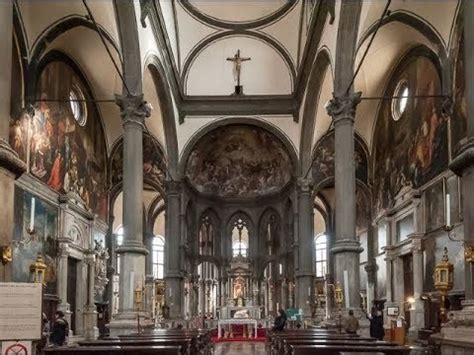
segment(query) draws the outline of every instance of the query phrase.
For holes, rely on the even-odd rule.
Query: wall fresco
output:
[[[198,192],[225,197],[240,197],[249,198],[277,192],[291,181],[293,168],[288,153],[282,143],[271,133],[261,128],[247,125],[229,125],[218,128],[204,136],[194,147],[187,161],[186,170],[186,176]]]

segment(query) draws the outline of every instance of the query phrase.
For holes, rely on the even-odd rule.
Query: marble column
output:
[[[413,234],[409,237],[412,241],[413,265],[413,297],[415,301],[411,307],[410,316],[411,324],[410,331],[415,332],[425,328],[425,316],[424,303],[421,297],[423,293],[423,277],[424,273],[423,260],[423,251],[422,246],[423,234]]]
[[[136,323],[137,315],[134,300],[134,289],[144,287],[145,281],[145,267],[147,251],[143,244],[143,131],[145,118],[150,116],[150,110],[143,99],[143,95],[133,95],[117,96],[116,101],[121,110],[124,132],[124,149],[123,154],[124,158],[123,171],[123,217],[124,239],[122,244],[116,251],[120,256],[119,301],[119,312],[110,324],[111,335],[117,335],[127,333],[132,329],[136,329]],[[144,319],[143,326],[148,326]]]
[[[314,235],[313,230],[314,226],[313,217],[312,184],[312,179],[300,178],[297,183],[298,189],[298,269],[296,273],[297,283],[297,308],[302,309],[304,317],[311,317],[311,311],[308,300],[313,296],[314,290],[314,245],[313,239]]]
[[[461,148],[457,152],[451,163],[450,167],[461,179],[463,202],[463,220],[465,256],[469,256],[469,252],[472,253],[474,246],[474,199],[470,198],[474,195],[474,1],[463,1],[462,5],[464,32],[464,50],[466,94],[467,116],[467,126],[466,133],[467,139]],[[465,260],[464,271],[465,300],[462,303],[463,309],[460,311],[450,312],[452,321],[443,327],[441,331],[442,339],[452,341],[450,342],[460,341],[471,344],[474,343],[474,304],[474,269],[472,259]],[[442,351],[448,352],[448,348],[442,347]]]
[[[165,279],[167,292],[166,293],[166,302],[170,308],[170,318],[175,319],[183,318],[182,296],[183,286],[183,278],[181,270],[181,216],[182,184],[178,181],[166,181],[166,193],[167,197],[165,226],[167,242],[165,246],[166,250],[165,257]]]
[[[69,247],[67,243],[60,243],[58,253],[57,282],[57,286],[59,301],[57,308],[58,311],[63,311],[69,323],[70,323],[70,306],[67,301],[68,275],[68,265]]]
[[[393,286],[393,262],[394,258],[392,249],[394,248],[388,245],[385,249],[385,253],[386,273],[385,277],[386,283],[385,288],[386,286],[386,294],[385,311],[384,309],[385,315],[384,319],[385,321],[385,325],[389,327],[391,320],[396,319],[396,317],[392,318],[391,316],[388,316],[387,311],[388,307],[399,306],[395,301],[394,303]]]
[[[288,307],[288,298],[289,300],[288,293],[288,283],[286,279],[283,279],[281,283],[281,295],[280,299],[281,303],[280,304],[280,308],[286,310]]]
[[[153,252],[152,254],[153,246],[154,234],[151,232],[145,232],[144,238],[145,246],[148,252],[146,258],[145,275],[145,301],[144,305],[145,309],[150,315],[154,315],[154,303],[155,299],[154,288],[153,262]]]
[[[343,307],[360,310],[360,272],[359,255],[362,250],[356,236],[356,194],[354,148],[354,122],[356,106],[360,101],[361,93],[352,93],[333,97],[327,107],[328,114],[333,118],[335,130],[335,243],[331,250],[334,257],[334,280],[340,284],[344,291],[344,300]]]
[[[87,289],[86,302],[84,308],[83,316],[84,334],[85,340],[93,340],[98,337],[97,318],[97,313],[95,303],[95,291],[94,293],[95,285],[95,253],[91,251],[85,255],[85,262],[87,270]]]
[[[0,235],[0,247],[11,247],[13,228],[14,230],[14,196],[15,180],[26,170],[26,166],[9,144],[10,106],[12,53],[13,15],[13,2],[9,1],[4,1],[0,3],[0,32],[2,35],[2,41],[0,41],[0,51],[2,55],[0,58],[0,83],[0,127],[0,201],[2,201],[2,213],[0,213],[0,223],[3,231]],[[12,274],[11,263],[4,264],[0,261],[0,282],[5,282],[12,281]]]

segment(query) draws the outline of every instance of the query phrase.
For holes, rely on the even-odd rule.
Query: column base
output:
[[[140,329],[140,331],[152,329],[154,328],[154,324],[150,319],[148,314],[145,312],[139,312],[140,316],[140,327],[138,325],[138,317],[137,312],[124,312],[116,315],[107,326],[110,331],[110,336],[126,335],[129,334],[138,333]]]
[[[97,339],[99,335],[99,330],[97,326],[97,312],[94,308],[90,307],[91,308],[87,307],[83,313],[84,333],[84,338],[88,341]]]

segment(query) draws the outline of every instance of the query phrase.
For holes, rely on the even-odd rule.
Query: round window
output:
[[[83,96],[77,88],[72,88],[69,95],[71,113],[76,121],[80,126],[84,126],[86,122],[87,114],[86,108]]]
[[[409,90],[407,81],[403,80],[398,83],[394,93],[395,98],[392,99],[392,116],[395,121],[398,121],[402,116],[405,111],[408,102]]]

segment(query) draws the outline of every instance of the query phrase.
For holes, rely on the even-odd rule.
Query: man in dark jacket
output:
[[[64,318],[65,314],[61,311],[57,311],[56,314],[56,319],[54,323],[50,337],[50,340],[51,344],[58,346],[62,346],[66,341],[69,331],[69,327],[68,323]]]
[[[279,312],[280,315],[279,316],[275,318],[274,325],[272,329],[274,331],[283,331],[284,328],[286,324],[287,316],[284,310],[280,309]]]

